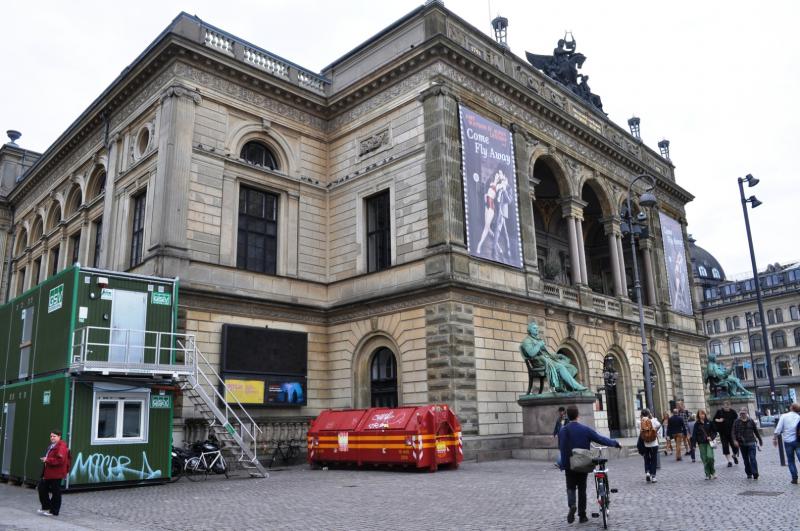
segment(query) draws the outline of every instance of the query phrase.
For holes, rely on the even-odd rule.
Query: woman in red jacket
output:
[[[69,459],[69,452],[66,444],[61,438],[61,431],[53,430],[50,434],[50,444],[44,457],[39,458],[43,463],[43,469],[42,478],[38,485],[38,491],[42,508],[36,512],[48,516],[57,516],[60,510],[61,502],[61,482],[68,475]]]

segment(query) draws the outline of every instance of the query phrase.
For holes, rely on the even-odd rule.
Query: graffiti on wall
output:
[[[141,468],[132,468],[132,458],[124,455],[110,455],[99,453],[93,453],[84,457],[82,453],[78,453],[70,473],[70,482],[91,483],[156,479],[162,477],[161,469],[153,470],[149,464],[146,451],[142,451]]]

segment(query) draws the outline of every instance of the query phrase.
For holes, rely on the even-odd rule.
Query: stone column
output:
[[[69,250],[68,239],[66,231],[66,226],[62,221],[60,230],[59,241],[59,262],[57,267],[59,271],[64,269],[71,264],[69,264]]]
[[[619,260],[620,276],[622,292],[622,296],[627,298],[627,278],[625,268],[624,250],[623,245],[622,238],[621,234],[616,234],[616,241],[617,249]]]
[[[648,299],[648,305],[653,306],[657,304],[654,278],[651,254],[652,240],[649,238],[639,240],[641,250],[645,281],[645,285]]]
[[[91,233],[90,226],[90,222],[88,218],[88,210],[84,209],[81,213],[81,225],[78,258],[79,261],[82,266],[90,266],[88,253],[90,248],[89,240]]]
[[[119,152],[118,148],[120,141],[120,135],[116,134],[110,137],[107,147],[108,151],[108,158],[106,172],[106,178],[103,207],[101,241],[100,256],[97,262],[98,268],[111,268],[111,254],[110,244],[112,240],[111,236],[114,223],[114,218],[113,214],[114,210],[115,186],[118,170],[118,164]],[[124,241],[116,241],[116,245],[125,245]],[[83,246],[84,232],[82,229],[81,240]]]
[[[438,82],[421,93],[418,99],[423,104],[425,153],[425,169],[427,185],[428,223],[428,239],[430,248],[453,245],[464,248],[466,244],[464,236],[465,230],[462,183],[461,178],[460,133],[457,99],[449,88]]]
[[[520,126],[512,124],[511,129],[513,133],[515,162],[519,201],[519,217],[523,250],[523,258],[526,268],[538,272],[536,236],[532,202],[535,198],[534,186],[540,182],[528,174],[528,162],[531,156],[532,149],[538,142],[530,138]]]
[[[183,258],[187,255],[186,240],[187,210],[192,154],[192,140],[195,116],[195,107],[201,100],[199,93],[195,90],[185,86],[176,84],[168,88],[161,96],[161,102],[158,147],[159,151],[155,178],[153,179],[152,208],[148,252],[156,252],[165,257]],[[170,271],[160,271],[160,274],[178,275],[178,271],[173,271],[170,267]]]
[[[578,255],[578,247],[576,231],[574,220],[571,216],[567,218],[567,222],[570,250],[571,271],[572,281],[573,285],[579,285],[581,282],[580,263]]]
[[[570,247],[570,256],[571,264],[573,285],[586,284],[585,271],[585,253],[582,233],[578,236],[583,209],[586,205],[585,202],[575,197],[570,197],[562,200],[562,212],[563,216],[566,220],[568,231]]]
[[[577,237],[578,241],[579,257],[581,271],[582,283],[588,285],[588,275],[586,263],[585,248],[582,224],[582,218],[576,218],[575,220]]]
[[[604,226],[604,230],[608,238],[609,253],[611,260],[611,265],[614,284],[614,294],[617,296],[624,296],[624,290],[622,284],[619,251],[617,244],[617,240],[619,233],[619,220],[615,218],[601,220]]]

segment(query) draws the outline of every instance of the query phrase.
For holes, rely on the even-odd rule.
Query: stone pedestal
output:
[[[596,398],[592,393],[583,393],[546,393],[539,395],[524,395],[518,399],[518,404],[522,407],[523,415],[523,435],[521,447],[525,449],[558,449],[558,440],[553,437],[553,432],[558,415],[558,407],[578,406],[580,422],[593,428],[595,427],[593,406]]]
[[[733,410],[738,414],[741,407],[746,407],[751,418],[757,419],[756,410],[756,400],[754,396],[752,397],[713,397],[709,399],[709,407],[708,414],[709,418],[713,418],[717,410],[723,407],[724,401],[730,401],[732,411]]]

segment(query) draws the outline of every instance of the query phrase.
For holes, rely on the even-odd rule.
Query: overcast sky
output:
[[[744,1],[603,2],[579,1],[445,0],[446,7],[488,34],[491,20],[498,12],[509,19],[509,46],[521,58],[525,52],[550,53],[566,30],[573,31],[578,51],[588,56],[581,72],[590,75],[592,90],[601,96],[610,119],[627,128],[626,120],[634,114],[640,117],[643,141],[655,150],[660,139],[668,138],[678,183],[697,197],[687,207],[690,233],[719,260],[729,276],[751,270],[736,178],[751,173],[762,181],[752,190],[764,204],[750,214],[759,267],[800,259],[797,122],[800,117],[800,41],[797,37],[800,3],[790,0],[764,2]],[[20,146],[43,152],[109,84],[182,10],[316,72],[420,4],[423,0],[362,1],[240,0],[179,2],[170,0],[126,2],[17,0],[0,2],[0,31],[4,44],[0,105],[0,130],[21,130]]]

